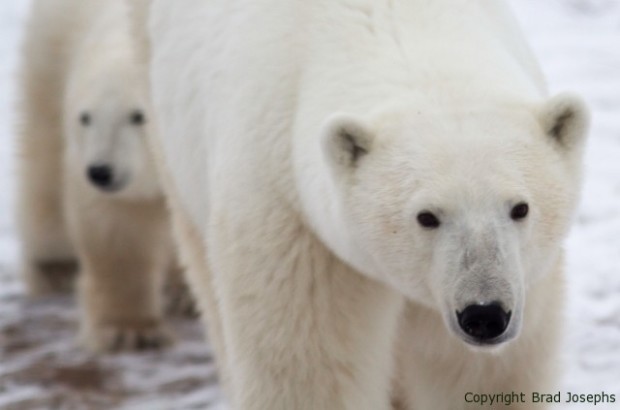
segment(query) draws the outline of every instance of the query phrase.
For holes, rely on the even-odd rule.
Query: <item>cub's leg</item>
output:
[[[58,92],[55,83],[42,69],[31,67],[23,70],[21,105],[22,122],[18,140],[18,178],[17,209],[18,231],[22,248],[22,274],[30,294],[35,296],[61,291],[66,291],[72,289],[77,267],[76,258],[67,234],[63,213],[62,202],[63,191],[62,162],[63,149],[60,120],[61,116],[58,101],[50,101]]]
[[[87,188],[80,189],[74,183],[68,191],[67,205],[72,237],[79,255],[81,267],[79,285],[79,300],[82,310],[80,340],[83,345],[93,351],[111,351],[156,348],[170,343],[171,339],[162,322],[162,294],[163,276],[169,264],[169,227],[165,208],[161,201],[145,202],[131,202],[108,198],[100,194],[89,192]]]

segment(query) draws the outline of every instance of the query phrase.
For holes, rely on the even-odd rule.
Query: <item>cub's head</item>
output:
[[[440,312],[450,332],[468,344],[480,347],[498,345],[519,336],[527,290],[554,267],[577,201],[581,170],[581,155],[587,127],[587,112],[580,100],[570,95],[560,95],[540,106],[457,108],[453,107],[400,109],[363,119],[345,115],[336,115],[327,121],[323,133],[323,153],[336,198],[336,209],[345,226],[347,246],[341,257],[361,271],[386,283],[410,299]]]
[[[158,196],[160,191],[154,165],[147,144],[147,124],[149,119],[145,109],[144,100],[136,89],[136,84],[116,78],[116,83],[108,84],[99,84],[93,83],[81,88],[71,96],[66,120],[69,149],[69,159],[73,172],[79,173],[93,188],[105,193],[125,198],[148,198]]]

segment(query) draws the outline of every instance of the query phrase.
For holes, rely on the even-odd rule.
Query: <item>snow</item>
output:
[[[203,340],[199,323],[186,320],[176,320],[173,326],[180,340],[175,347],[162,352],[96,357],[80,351],[74,340],[77,313],[72,298],[59,297],[36,301],[28,300],[17,274],[18,247],[14,223],[15,160],[14,141],[16,118],[14,104],[19,37],[29,1],[5,0],[0,3],[0,409],[92,408],[97,409],[169,409],[222,408],[209,347]],[[620,0],[512,0],[512,4],[536,53],[539,57],[553,92],[572,90],[584,96],[593,111],[593,124],[586,155],[586,174],[582,201],[575,226],[567,242],[568,301],[566,315],[567,330],[563,352],[566,364],[561,388],[562,392],[616,394],[616,404],[597,404],[596,409],[620,409]],[[590,409],[593,404],[562,404],[557,409]]]
[[[580,393],[595,393],[603,391],[619,396],[620,390],[620,2],[616,0],[578,0],[552,1],[520,0],[513,3],[524,28],[541,62],[553,91],[571,90],[583,96],[592,109],[592,130],[586,153],[586,174],[581,205],[575,226],[567,244],[569,298],[567,308],[566,370],[562,390]],[[620,408],[618,396],[615,403],[607,408]],[[573,404],[570,409],[581,408]]]

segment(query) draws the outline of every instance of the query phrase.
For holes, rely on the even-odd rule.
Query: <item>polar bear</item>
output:
[[[157,347],[170,342],[170,335],[162,323],[162,292],[164,272],[176,270],[168,216],[151,155],[146,144],[149,116],[129,29],[127,7],[123,1],[73,0],[46,0],[35,2],[26,32],[22,70],[23,95],[21,109],[24,119],[19,141],[20,163],[19,221],[23,245],[24,274],[32,294],[48,293],[63,287],[79,265],[79,300],[82,310],[80,339],[87,348],[96,351]]]
[[[479,407],[467,394],[542,391],[553,384],[563,299],[562,244],[577,203],[588,114],[580,98],[567,93],[550,97],[539,68],[507,6],[500,0],[332,0],[188,1],[133,1],[137,40],[146,57],[156,123],[154,148],[172,210],[177,240],[190,267],[190,280],[203,308],[229,400],[235,409],[360,409],[455,410]],[[530,409],[530,402],[512,404],[512,409]]]

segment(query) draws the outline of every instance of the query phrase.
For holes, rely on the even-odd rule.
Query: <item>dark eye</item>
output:
[[[130,116],[130,120],[131,124],[136,125],[140,125],[144,124],[145,120],[145,116],[144,115],[141,111],[137,110],[137,111],[132,112]]]
[[[438,218],[432,213],[427,211],[425,211],[418,214],[417,219],[418,223],[422,226],[426,228],[432,229],[436,228],[440,226],[440,222]]]
[[[510,214],[511,219],[515,220],[515,221],[524,219],[528,214],[529,212],[529,207],[527,203],[521,202],[514,206],[511,211]]]
[[[84,112],[80,114],[79,121],[83,126],[87,126],[90,125],[91,121],[91,117],[89,113],[88,112]]]

